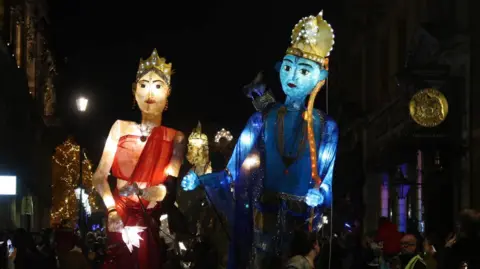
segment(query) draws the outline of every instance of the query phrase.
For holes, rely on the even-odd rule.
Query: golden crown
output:
[[[154,49],[151,55],[148,59],[144,60],[141,57],[137,73],[137,81],[142,76],[152,70],[159,70],[168,84],[170,82],[170,78],[172,74],[172,65],[171,63],[167,63],[165,58],[158,57],[158,53],[156,49]]]
[[[323,10],[316,16],[304,17],[297,23],[292,31],[291,41],[291,45],[287,50],[287,54],[290,54],[308,59],[322,64],[324,67],[328,67],[328,57],[333,48],[334,42],[334,35],[332,27],[323,18]]]

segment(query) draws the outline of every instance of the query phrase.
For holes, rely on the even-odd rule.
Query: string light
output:
[[[222,138],[225,138],[229,143],[233,138],[233,137],[229,131],[223,128],[217,132],[214,139],[215,143],[219,143]]]
[[[72,225],[78,217],[78,200],[76,199],[75,190],[78,186],[79,180],[79,159],[80,147],[69,137],[64,143],[56,147],[55,153],[52,157],[52,198],[51,221],[51,225],[59,223],[63,220],[70,220]],[[92,180],[93,173],[91,163],[84,152],[82,167],[82,182],[86,192],[90,194],[87,199],[93,213],[99,209],[96,200],[93,189]]]
[[[317,154],[316,143],[314,135],[313,124],[313,111],[314,101],[316,96],[320,90],[323,85],[325,84],[325,80],[323,80],[317,84],[315,88],[310,95],[308,102],[307,111],[305,115],[305,120],[307,120],[307,126],[308,140],[310,148],[311,169],[311,176],[315,183],[315,188],[319,188],[322,182],[322,180],[318,174],[317,161]]]
[[[318,173],[317,162],[317,154],[316,143],[314,135],[313,124],[313,111],[314,101],[316,96],[322,87],[325,83],[325,80],[321,80],[316,86],[310,95],[308,102],[307,110],[305,114],[305,118],[304,118],[307,122],[307,126],[308,140],[310,149],[311,171],[311,176],[315,183],[315,188],[318,189],[320,188],[322,181]],[[314,209],[313,207],[311,210],[311,217],[309,223],[309,231],[312,231],[313,227]]]

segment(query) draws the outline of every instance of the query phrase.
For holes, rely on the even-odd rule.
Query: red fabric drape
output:
[[[137,157],[138,153],[133,150],[134,146],[139,142],[140,137],[132,135],[123,136],[119,140],[115,157],[112,166],[112,174],[117,178],[128,181],[131,183],[137,182],[142,183],[147,183],[147,186],[154,186],[163,183],[167,177],[165,169],[169,162],[173,153],[173,140],[177,130],[164,127],[155,127],[152,131],[139,157]]]
[[[108,251],[108,256],[103,269],[125,269],[136,268],[140,269],[161,268],[161,250],[159,244],[159,229],[158,224],[160,204],[144,212],[141,203],[146,207],[148,206],[148,201],[134,197],[121,197],[116,188],[113,193],[117,211],[121,217],[125,226],[142,226],[148,228],[140,234],[143,240],[140,243],[140,248],[135,248],[131,254],[124,243],[120,233],[108,233],[109,245],[113,247]],[[131,184],[135,182],[142,183],[147,183],[147,186],[153,186],[158,185],[164,182],[167,176],[165,170],[171,159],[173,152],[173,141],[176,131],[172,129],[164,127],[156,127],[152,131],[139,157],[137,152],[134,151],[134,145],[139,142],[139,136],[128,135],[120,138],[117,148],[116,154],[112,166],[112,174],[119,179],[126,180]]]

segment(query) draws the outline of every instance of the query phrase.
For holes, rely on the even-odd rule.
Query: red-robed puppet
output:
[[[183,160],[185,145],[185,138],[181,132],[161,125],[163,111],[167,109],[170,90],[171,64],[167,64],[165,59],[159,57],[155,49],[150,57],[146,61],[141,60],[133,89],[134,101],[138,106],[142,114],[141,123],[118,120],[113,124],[106,143],[100,163],[93,177],[93,181],[96,189],[103,199],[108,211],[108,232],[109,245],[114,246],[105,265],[106,268],[126,269],[135,268],[141,269],[160,268],[161,264],[159,229],[160,203],[165,197],[166,193],[165,183],[173,177],[178,177],[178,173]],[[117,178],[116,188],[110,189],[107,179],[110,169],[113,176]]]

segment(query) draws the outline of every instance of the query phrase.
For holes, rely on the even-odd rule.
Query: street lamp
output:
[[[88,99],[84,97],[80,97],[76,99],[77,110],[80,112],[85,112],[87,110],[88,104]]]
[[[79,142],[79,183],[77,188],[79,193],[78,197],[79,211],[78,225],[79,227],[81,238],[84,239],[85,237],[85,232],[86,224],[83,219],[85,214],[84,209],[83,203],[84,199],[83,200],[84,191],[81,191],[84,189],[83,184],[83,160],[84,150]],[[88,106],[88,99],[82,96],[81,96],[76,99],[77,110],[82,113],[86,111]]]

